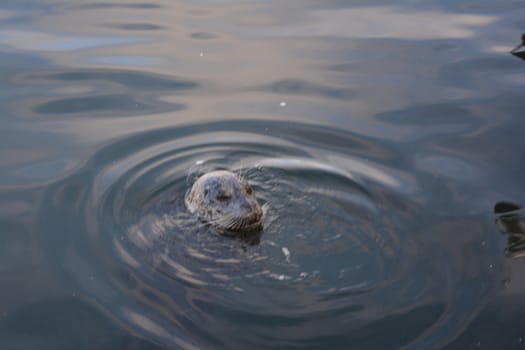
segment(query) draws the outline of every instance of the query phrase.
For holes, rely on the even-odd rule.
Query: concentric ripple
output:
[[[477,306],[466,307],[454,290],[454,268],[436,239],[425,232],[429,220],[417,198],[419,182],[391,165],[402,157],[370,140],[345,132],[312,125],[279,122],[235,121],[167,129],[133,135],[100,150],[86,166],[94,175],[83,211],[87,228],[83,258],[67,257],[76,272],[82,265],[94,283],[82,282],[100,304],[135,332],[169,347],[186,348],[335,348],[348,341],[361,348],[366,345],[387,348],[440,343],[439,337],[453,337],[476,311]],[[188,212],[184,205],[184,194],[199,175],[215,169],[227,169],[237,173],[249,181],[265,211],[261,236],[242,239],[220,236]],[[468,295],[479,302],[487,292],[486,286],[479,286]]]

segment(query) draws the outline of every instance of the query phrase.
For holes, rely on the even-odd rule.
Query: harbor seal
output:
[[[230,235],[257,231],[261,231],[262,225],[263,210],[257,201],[254,191],[247,181],[232,172],[224,170],[217,170],[205,174],[198,179],[187,193],[185,197],[185,203],[187,208],[191,213],[196,214],[199,218],[215,227],[221,234]]]

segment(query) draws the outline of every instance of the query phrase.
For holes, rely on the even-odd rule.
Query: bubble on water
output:
[[[268,240],[264,241],[269,245],[275,247],[276,245],[276,243],[272,241]]]
[[[290,252],[288,248],[286,247],[282,247],[282,251],[284,255],[287,262],[289,263],[290,261]]]
[[[279,105],[282,107],[288,106],[287,105],[287,103],[283,101],[282,102],[281,101]]]
[[[203,57],[204,55],[204,53],[202,52],[198,54],[200,55],[198,56]]]

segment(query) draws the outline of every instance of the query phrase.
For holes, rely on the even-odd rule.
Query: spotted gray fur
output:
[[[186,206],[190,212],[198,215],[200,219],[211,224],[218,229],[224,234],[234,234],[239,232],[260,231],[262,227],[263,210],[258,203],[253,190],[246,180],[229,171],[221,170],[213,171],[202,176],[194,183],[190,191],[187,192],[185,199]]]

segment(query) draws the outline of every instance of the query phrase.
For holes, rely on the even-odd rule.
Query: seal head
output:
[[[187,207],[190,212],[198,215],[200,219],[209,223],[218,229],[223,234],[235,234],[241,232],[261,231],[262,227],[262,219],[263,213],[262,209],[258,203],[253,190],[248,182],[231,172],[223,170],[218,170],[206,174],[200,177],[193,185],[190,191],[186,194],[185,201]]]

